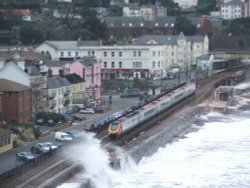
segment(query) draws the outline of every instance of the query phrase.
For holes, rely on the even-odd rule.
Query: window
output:
[[[92,52],[92,56],[95,56],[95,52],[93,50]]]
[[[139,57],[141,57],[141,51],[139,51],[138,54]]]
[[[104,68],[107,68],[107,62],[105,60],[104,64]]]
[[[115,62],[111,62],[111,67],[114,68],[115,66]]]
[[[79,56],[79,52],[75,52],[75,57],[78,57]]]
[[[152,66],[155,67],[155,63],[154,61]]]
[[[160,67],[160,61],[158,61],[158,67]]]
[[[154,50],[153,52],[153,56],[157,55],[156,54]]]
[[[68,52],[68,57],[71,57],[71,52]]]
[[[107,57],[107,52],[104,52],[104,57]]]
[[[133,51],[133,55],[135,58],[136,54],[136,51]]]
[[[115,52],[111,52],[111,56],[114,57],[115,56]]]
[[[119,52],[119,57],[122,57],[122,52]]]
[[[122,62],[120,60],[119,64],[119,68],[122,68]]]
[[[91,56],[91,52],[89,50],[88,52],[88,56]]]
[[[60,52],[60,56],[63,57],[64,56],[64,52]]]

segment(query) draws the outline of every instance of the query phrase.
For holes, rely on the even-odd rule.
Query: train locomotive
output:
[[[151,102],[145,105],[130,113],[118,120],[113,122],[109,125],[108,131],[109,137],[113,139],[116,138],[120,137],[125,134],[132,129],[137,127],[138,126],[139,126],[144,122],[154,116],[170,108],[182,100],[190,96],[195,93],[196,88],[196,84],[194,83],[189,83],[187,84],[181,85],[181,86],[171,91]]]

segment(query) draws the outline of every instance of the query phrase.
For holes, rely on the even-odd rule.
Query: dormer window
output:
[[[129,27],[132,27],[133,26],[132,23],[129,23]]]

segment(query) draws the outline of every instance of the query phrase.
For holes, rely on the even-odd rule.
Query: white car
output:
[[[63,141],[61,142],[66,141],[72,141],[73,140],[72,137],[70,137],[67,133],[63,132],[56,132],[55,135],[55,140],[59,141]]]
[[[89,108],[88,109],[84,109],[79,111],[79,113],[88,114],[94,114],[95,112],[93,109]]]
[[[59,147],[55,145],[51,142],[44,142],[46,143],[42,143],[45,145],[49,147],[51,147],[49,148],[53,151],[57,149]]]

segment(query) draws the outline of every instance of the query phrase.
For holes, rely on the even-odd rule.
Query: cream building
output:
[[[47,41],[36,48],[36,52],[45,52],[51,55],[52,60],[73,59],[86,56],[94,56],[102,62],[102,66],[103,78],[105,78],[105,71],[110,71],[134,69],[138,70],[138,74],[134,70],[134,77],[136,73],[138,78],[143,77],[140,70],[148,70],[148,76],[157,78],[164,77],[169,68],[173,65],[178,65],[183,69],[190,68],[196,65],[196,58],[204,54],[207,54],[209,45],[209,40],[207,36],[184,36],[182,32],[178,36],[154,35],[150,35],[135,39],[132,45],[116,45],[110,46],[92,42],[92,45],[79,45],[83,44],[76,41]],[[118,77],[122,79],[125,75],[119,73]]]

